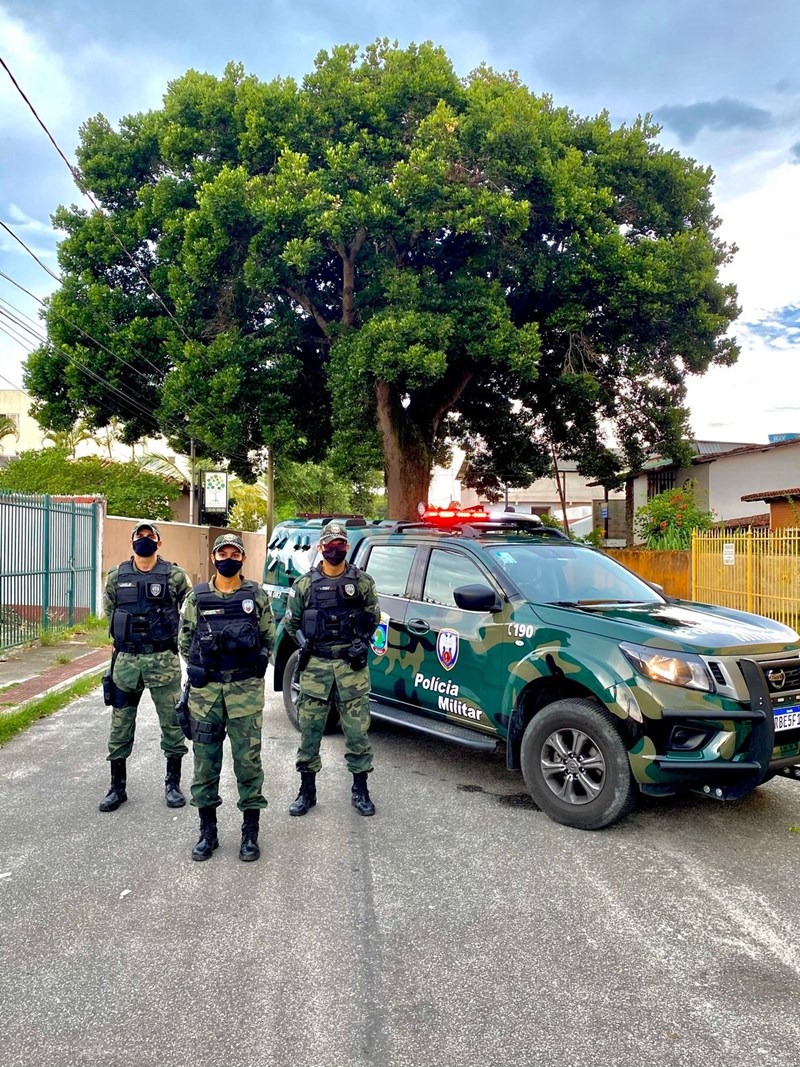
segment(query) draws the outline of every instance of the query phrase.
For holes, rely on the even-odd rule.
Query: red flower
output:
[[[662,529],[666,529],[667,527],[667,521],[665,520],[661,522],[661,527]]]

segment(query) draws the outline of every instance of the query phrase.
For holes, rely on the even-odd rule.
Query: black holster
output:
[[[189,694],[191,687],[190,682],[187,680],[179,698],[175,705],[175,710],[179,725],[183,734],[187,739],[191,739],[191,730],[189,710]]]
[[[226,737],[226,730],[224,724],[215,722],[210,722],[196,719],[187,711],[189,730],[188,738],[194,742],[203,743],[221,742]]]
[[[113,679],[114,667],[119,650],[115,648],[113,652],[109,672],[101,678],[104,702],[105,705],[117,709],[128,706],[137,707],[141,698],[142,692],[130,692],[123,690],[117,686]]]
[[[368,660],[366,643],[359,638],[352,642],[342,654],[342,658],[347,662],[351,669],[358,671],[366,668]]]

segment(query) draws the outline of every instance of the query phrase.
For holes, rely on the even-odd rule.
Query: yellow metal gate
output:
[[[716,530],[692,533],[692,599],[764,615],[782,622],[796,630],[800,627],[800,529],[777,530],[724,532]]]

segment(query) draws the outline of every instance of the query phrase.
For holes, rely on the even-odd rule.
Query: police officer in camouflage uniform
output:
[[[301,645],[300,668],[300,694],[297,711],[302,734],[295,764],[302,778],[299,794],[289,809],[290,815],[303,816],[316,804],[315,776],[321,768],[320,744],[331,705],[337,708],[345,740],[345,757],[348,769],[353,775],[352,802],[361,816],[374,815],[375,807],[368,792],[367,776],[373,768],[372,752],[367,733],[370,720],[368,699],[370,679],[367,663],[368,639],[380,621],[380,610],[374,581],[368,574],[345,562],[348,545],[346,526],[334,521],[323,527],[318,545],[323,559],[315,568],[298,579],[290,591],[284,629]]]
[[[165,793],[167,807],[184,807],[185,799],[180,789],[181,760],[188,750],[175,713],[175,703],[180,691],[180,665],[177,653],[179,610],[191,588],[188,576],[181,568],[157,555],[161,543],[159,529],[154,523],[142,522],[135,526],[131,540],[133,556],[108,572],[105,587],[104,608],[114,642],[113,670],[108,683],[107,701],[113,706],[108,758],[111,766],[111,787],[98,809],[104,812],[115,811],[126,799],[126,762],[133,746],[138,705],[145,688],[149,688],[161,725],[161,747],[167,758]]]
[[[197,584],[187,598],[180,634],[180,651],[188,665],[188,715],[186,720],[194,748],[194,776],[191,788],[191,804],[200,810],[200,838],[191,855],[194,860],[205,861],[218,846],[216,810],[221,803],[219,785],[225,733],[229,736],[239,796],[238,807],[243,813],[242,836],[239,858],[245,862],[259,859],[258,835],[260,810],[268,805],[262,791],[261,739],[264,699],[264,677],[275,638],[273,617],[269,601],[259,583],[242,579],[240,572],[245,559],[244,543],[237,535],[227,534],[216,538],[211,557],[217,572],[208,583]]]

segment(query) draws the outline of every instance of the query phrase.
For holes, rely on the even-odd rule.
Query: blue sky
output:
[[[114,123],[125,114],[158,107],[167,82],[191,67],[220,74],[226,62],[237,59],[261,79],[308,73],[318,50],[343,42],[367,43],[381,35],[406,43],[428,39],[443,46],[462,75],[484,61],[502,71],[513,67],[535,92],[546,92],[583,115],[607,109],[616,123],[649,111],[664,125],[660,141],[715,169],[715,203],[723,221],[722,236],[740,249],[726,276],[738,285],[743,313],[735,329],[743,351],[736,368],[717,369],[690,385],[693,430],[698,437],[765,442],[768,433],[800,431],[800,71],[797,60],[800,6],[795,0],[655,0],[439,0],[381,0],[232,0],[228,4],[199,1],[0,0],[0,52],[69,157],[81,122],[100,111]],[[0,69],[0,216],[54,269],[56,241],[48,217],[58,204],[79,199],[67,170],[5,75]],[[0,231],[0,269],[40,297],[49,292],[53,281],[4,233]],[[19,385],[24,349],[0,332],[0,375]],[[35,317],[36,304],[0,278],[0,298]]]

